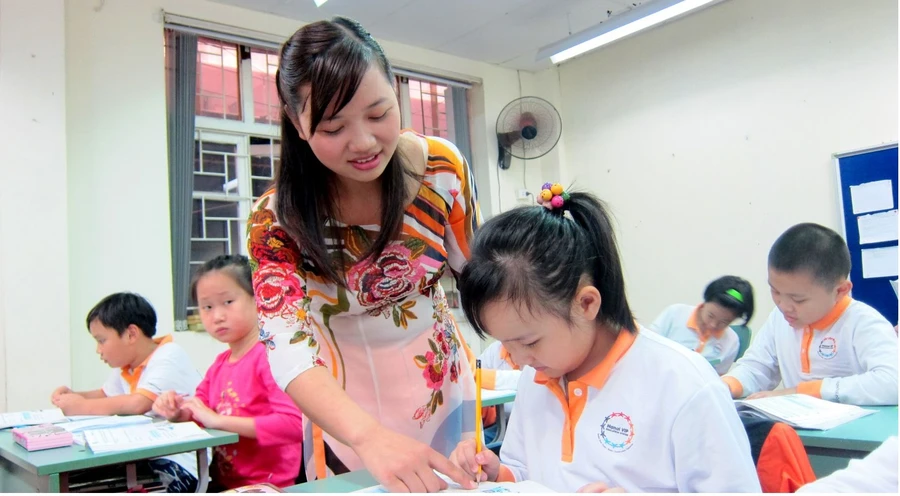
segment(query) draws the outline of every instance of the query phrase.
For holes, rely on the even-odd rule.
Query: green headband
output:
[[[741,303],[744,303],[744,299],[741,293],[735,289],[730,289],[726,291],[726,294],[728,294],[734,298]]]

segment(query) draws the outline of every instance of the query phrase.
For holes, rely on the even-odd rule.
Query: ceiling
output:
[[[308,22],[339,15],[350,17],[358,21],[377,38],[433,50],[473,60],[481,61],[513,69],[535,71],[550,67],[549,60],[535,61],[539,49],[577,32],[601,23],[607,19],[642,4],[651,3],[656,0],[631,1],[615,0],[329,0],[321,7],[316,7],[313,0],[212,0],[221,3]]]

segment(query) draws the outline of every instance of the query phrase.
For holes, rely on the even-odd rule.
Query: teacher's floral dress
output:
[[[332,223],[325,226],[328,248],[336,249],[338,236],[343,239],[347,290],[323,280],[320,272],[303,258],[303,253],[280,226],[273,209],[278,193],[271,189],[254,205],[248,225],[249,250],[254,271],[253,281],[260,321],[260,339],[267,345],[270,367],[277,382],[283,390],[294,378],[315,366],[326,366],[354,401],[388,428],[431,445],[436,450],[448,456],[463,435],[474,431],[474,384],[471,366],[473,359],[452,316],[439,280],[447,267],[459,273],[469,254],[469,242],[481,220],[470,168],[455,146],[443,139],[416,135],[424,147],[427,165],[418,195],[406,210],[401,238],[391,243],[374,261],[358,259],[380,230],[378,225],[354,226]],[[355,453],[304,418],[304,459],[309,480],[363,468]]]

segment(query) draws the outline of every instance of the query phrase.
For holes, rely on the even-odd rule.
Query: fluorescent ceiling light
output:
[[[321,7],[323,4],[327,2],[327,0],[314,0],[317,7]]]
[[[539,51],[537,60],[541,60],[549,56],[553,64],[558,64],[566,60],[672,19],[721,0],[657,0],[657,1],[639,6],[631,10],[615,16],[597,26],[575,34],[561,41],[543,48]]]

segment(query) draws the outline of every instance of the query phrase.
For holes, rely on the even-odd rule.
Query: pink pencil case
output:
[[[49,424],[12,429],[12,434],[15,442],[22,446],[29,451],[34,451],[69,446],[73,444],[73,437],[71,433],[60,427]]]

